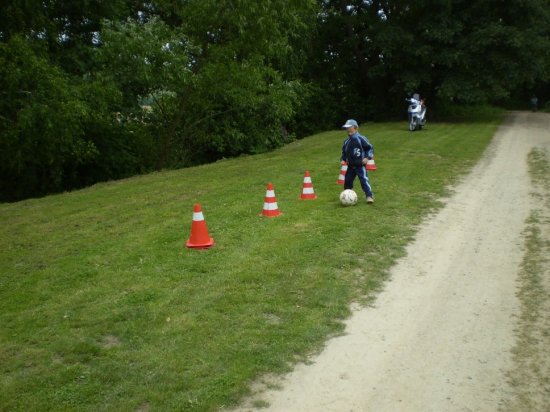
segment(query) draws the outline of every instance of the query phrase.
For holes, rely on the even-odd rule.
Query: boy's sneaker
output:
[[[375,202],[374,201],[373,197],[367,197],[366,199],[367,203],[371,204]]]

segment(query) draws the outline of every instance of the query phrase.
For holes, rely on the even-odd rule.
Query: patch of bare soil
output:
[[[550,156],[550,115],[541,113],[512,112],[499,129],[481,161],[454,191],[442,210],[425,221],[405,257],[392,269],[391,278],[373,307],[357,308],[346,324],[346,334],[328,341],[324,350],[308,364],[297,365],[293,372],[279,380],[270,379],[238,410],[245,411],[255,410],[288,412],[431,411],[548,411],[550,378],[549,374],[550,312],[549,230],[550,206],[544,180],[533,180],[529,174],[528,159],[534,150]],[[532,261],[537,265],[535,269],[529,266]],[[528,243],[534,239],[537,247]]]

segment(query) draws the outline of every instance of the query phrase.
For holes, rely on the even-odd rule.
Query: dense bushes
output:
[[[361,121],[404,117],[406,93],[415,91],[427,98],[431,116],[451,110],[453,104],[505,103],[511,98],[538,92],[541,105],[549,98],[550,10],[537,0],[515,3],[494,9],[487,1],[386,2],[262,0],[191,0],[187,2],[118,0],[97,3],[83,0],[51,2],[6,0],[0,7],[0,201],[10,201],[61,191],[157,169],[189,166],[235,155],[265,151],[315,131],[338,126],[345,118],[354,117]]]

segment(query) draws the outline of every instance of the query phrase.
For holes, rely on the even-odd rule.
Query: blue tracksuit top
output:
[[[369,159],[373,159],[373,146],[366,137],[360,134],[356,130],[356,132],[349,136],[344,142],[342,148],[342,154],[340,160],[348,162],[348,160],[346,157],[346,147],[351,139],[359,139],[361,146],[363,150],[363,158],[365,157]]]

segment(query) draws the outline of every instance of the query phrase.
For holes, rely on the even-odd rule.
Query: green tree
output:
[[[40,43],[45,47],[51,62],[60,66],[66,73],[81,75],[90,71],[93,67],[93,60],[90,55],[97,46],[97,37],[101,29],[101,19],[121,20],[136,13],[140,7],[140,3],[133,0],[112,0],[108,1],[94,0],[4,0],[0,5],[0,40],[8,41],[12,35],[23,35],[27,40]]]
[[[9,201],[82,187],[100,181],[123,177],[152,169],[155,161],[154,148],[148,133],[137,119],[125,120],[117,110],[123,107],[121,94],[115,85],[105,79],[81,79],[67,74],[47,58],[47,53],[36,52],[36,45],[15,34],[8,42],[0,43],[0,143],[0,200]]]
[[[314,1],[270,0],[259,2],[248,0],[191,0],[183,6],[171,10],[169,14],[200,50],[195,56],[192,68],[196,81],[194,89],[179,94],[179,108],[187,110],[186,115],[181,117],[180,133],[176,138],[178,147],[193,147],[188,153],[200,161],[207,160],[195,157],[197,152],[210,158],[262,151],[276,147],[291,138],[287,128],[300,107],[303,85],[299,77],[306,62],[305,53],[312,30],[317,6]],[[193,107],[200,110],[188,110]]]
[[[148,134],[138,122],[123,122],[115,115],[124,110],[123,94],[111,80],[95,75],[100,23],[104,17],[117,18],[133,11],[134,2],[123,0],[109,2],[91,1],[32,1],[8,0],[0,4],[0,92],[2,96],[0,122],[0,141],[3,172],[0,181],[0,200],[12,200],[80,187],[99,181],[120,177],[151,169],[154,162],[150,157],[151,142]]]
[[[341,112],[362,114],[357,116],[379,117],[402,110],[404,95],[409,92],[419,91],[432,102],[503,102],[514,90],[542,81],[547,81],[550,57],[549,30],[550,26],[548,0],[511,1],[493,0],[418,0],[414,2],[325,0],[321,2],[323,10],[319,17],[319,35],[313,48],[313,66],[309,76],[340,106]]]
[[[13,199],[79,187],[86,184],[148,170],[154,165],[158,168],[190,165],[247,152],[257,152],[275,147],[292,138],[289,128],[301,103],[303,86],[300,77],[317,6],[315,1],[192,0],[187,2],[118,0],[103,2],[93,0],[61,1],[8,0],[0,5],[1,82],[4,98],[1,122],[4,174],[1,184],[3,199]]]
[[[87,107],[73,94],[69,79],[45,58],[37,55],[24,39],[14,35],[7,43],[0,43],[0,121],[0,173],[2,177],[0,184],[0,200],[12,200],[32,195],[38,195],[63,189],[64,168],[68,161],[78,164],[89,162],[99,154],[93,144],[84,138],[81,126],[87,112]]]
[[[305,61],[305,49],[316,5],[314,1],[297,3],[290,1],[195,1],[181,3],[156,1],[136,20],[109,27],[102,35],[105,72],[118,73],[125,70],[124,76],[115,75],[126,83],[123,87],[130,101],[138,94],[142,97],[150,96],[153,112],[149,118],[149,126],[160,137],[158,167],[191,165],[245,152],[256,152],[276,147],[290,138],[287,128],[299,106],[301,85],[299,75]]]

